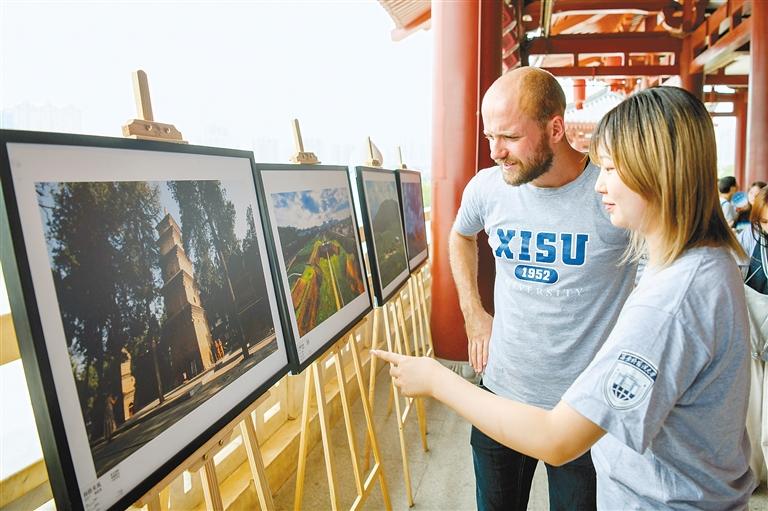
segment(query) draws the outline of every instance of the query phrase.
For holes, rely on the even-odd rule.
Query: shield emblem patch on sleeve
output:
[[[658,372],[655,366],[641,356],[628,351],[622,351],[605,380],[604,387],[604,394],[607,401],[610,406],[617,409],[631,409],[641,403],[655,382]]]

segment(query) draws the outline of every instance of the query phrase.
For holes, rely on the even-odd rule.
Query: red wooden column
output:
[[[583,105],[586,97],[586,79],[573,79],[573,84],[574,100],[576,109],[583,109]]]
[[[692,44],[692,38],[689,33],[683,40],[681,53],[679,57],[680,59],[680,71],[681,87],[690,92],[700,99],[703,99],[703,87],[704,79],[703,72],[691,73],[690,69],[694,58]]]
[[[432,270],[432,308],[431,325],[436,355],[441,358],[459,361],[467,361],[467,344],[462,317],[448,259],[448,239],[461,199],[463,189],[478,169],[492,165],[487,143],[483,138],[479,111],[482,95],[489,85],[501,74],[501,2],[454,0],[449,2],[432,2],[432,15],[435,43],[433,108],[432,220],[433,259]],[[486,240],[479,238],[480,258],[479,279],[481,296],[487,309],[492,311],[493,261]]]
[[[768,115],[768,100],[765,95],[768,90],[768,18],[768,2],[762,1],[753,1],[751,19],[752,26],[750,46],[751,70],[749,77],[748,127],[747,172],[748,182],[759,180],[768,181]]]
[[[736,119],[734,159],[734,174],[740,189],[746,190],[751,181],[747,181],[746,170],[747,116],[747,112],[746,91],[739,89],[734,95],[733,111]]]

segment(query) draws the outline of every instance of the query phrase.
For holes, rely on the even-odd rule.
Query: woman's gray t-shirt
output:
[[[670,265],[661,269],[647,267],[637,287],[629,297],[610,336],[595,358],[563,396],[563,401],[608,432],[591,450],[598,481],[598,509],[678,509],[716,510],[745,509],[756,483],[748,465],[750,448],[745,425],[749,391],[749,362],[750,350],[747,310],[740,273],[731,252],[724,248],[702,247],[688,250]]]

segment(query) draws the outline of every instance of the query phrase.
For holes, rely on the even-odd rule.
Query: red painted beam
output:
[[[547,38],[539,37],[533,39],[526,44],[528,55],[574,54],[591,53],[680,53],[682,43],[680,39],[661,33],[638,33],[592,34],[565,34]]]
[[[573,14],[617,14],[621,13],[640,14],[648,14],[658,12],[664,9],[680,9],[681,5],[673,0],[559,0],[554,3],[553,14],[560,14],[564,13]],[[533,1],[524,8],[524,14],[530,15],[538,26],[541,7],[541,1]]]
[[[560,67],[551,67],[543,68],[556,76],[569,77],[615,77],[640,76],[665,76],[676,75],[680,72],[678,66],[650,65],[639,65],[635,66],[600,66],[578,67],[574,66]]]
[[[752,34],[752,18],[751,17],[742,21],[737,27],[733,28],[721,38],[707,49],[694,58],[690,66],[691,73],[709,72],[717,69],[730,62],[729,56],[750,41]]]
[[[749,75],[735,75],[715,74],[705,76],[705,85],[720,85],[732,87],[747,87],[748,85]]]

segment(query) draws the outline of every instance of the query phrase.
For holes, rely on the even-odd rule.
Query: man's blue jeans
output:
[[[478,511],[491,511],[526,510],[533,477],[538,460],[517,452],[504,446],[473,427],[471,434],[471,442],[476,483],[476,495]],[[596,510],[596,476],[589,451],[580,457],[560,467],[546,465],[549,489],[550,511],[568,510],[583,511]]]

